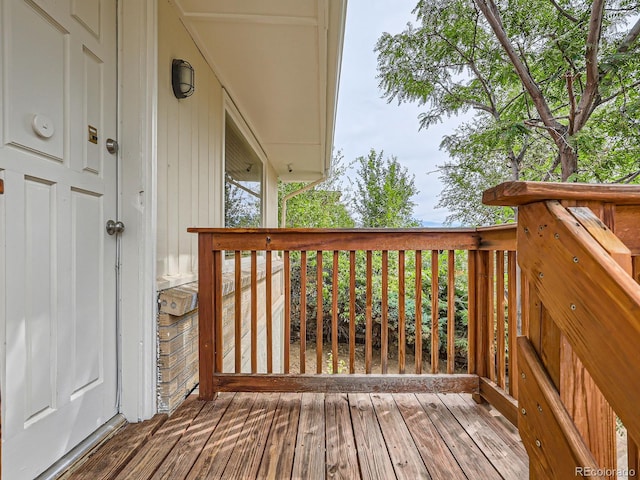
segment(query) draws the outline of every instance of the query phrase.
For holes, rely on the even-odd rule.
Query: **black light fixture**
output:
[[[173,59],[172,64],[172,86],[175,97],[179,99],[185,98],[191,96],[194,92],[195,88],[194,81],[194,70],[190,63],[181,59]]]

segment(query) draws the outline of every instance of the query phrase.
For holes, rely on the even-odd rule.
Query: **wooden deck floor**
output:
[[[204,402],[191,398],[170,417],[159,415],[146,422],[129,425],[106,443],[82,465],[64,478],[97,480],[102,478],[135,479],[321,479],[326,478],[363,479],[515,479],[528,478],[528,459],[516,430],[503,419],[483,406],[479,406],[466,394],[276,394],[225,393],[214,402]]]

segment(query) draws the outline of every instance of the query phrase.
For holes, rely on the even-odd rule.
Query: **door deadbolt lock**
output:
[[[108,220],[106,224],[106,231],[108,235],[121,234],[125,229],[124,223],[120,221]]]
[[[107,150],[110,154],[115,154],[118,152],[119,146],[117,141],[113,139],[109,138],[106,141],[105,145]]]

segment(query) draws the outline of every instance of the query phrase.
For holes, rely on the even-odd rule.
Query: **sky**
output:
[[[346,163],[368,154],[370,149],[383,150],[385,158],[392,155],[415,176],[415,184],[420,193],[413,199],[417,204],[414,210],[415,217],[426,226],[440,226],[449,212],[443,208],[435,209],[442,187],[436,165],[443,165],[448,158],[448,154],[438,148],[443,136],[452,133],[461,121],[454,118],[419,132],[418,116],[424,109],[415,104],[403,104],[398,106],[397,101],[387,103],[378,87],[377,72],[377,60],[374,47],[380,35],[385,31],[393,34],[401,32],[409,21],[415,22],[415,16],[411,13],[418,0],[348,0],[348,5],[334,144],[335,150],[342,150]]]

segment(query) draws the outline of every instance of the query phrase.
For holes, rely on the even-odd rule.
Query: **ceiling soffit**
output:
[[[296,181],[314,180],[322,176],[330,165],[346,7],[346,0],[173,0],[182,21],[263,148],[270,162],[283,180]]]

